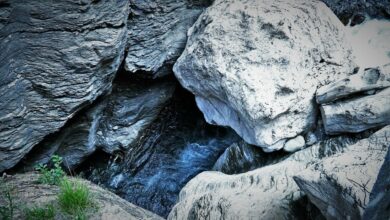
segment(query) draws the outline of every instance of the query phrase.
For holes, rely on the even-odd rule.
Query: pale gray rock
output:
[[[387,208],[390,207],[390,190],[389,192],[390,186],[390,150],[388,150],[385,160],[382,166],[377,178],[370,195],[370,201],[365,210],[363,218],[365,220],[379,220],[388,218],[390,215],[390,209]]]
[[[189,37],[185,50],[174,66],[174,73],[184,87],[195,94],[197,103],[208,123],[232,127],[247,143],[260,146],[267,152],[283,149],[285,141],[308,131],[316,124],[316,110],[313,98],[317,87],[342,79],[354,71],[355,66],[352,60],[351,49],[345,38],[344,27],[335,15],[323,3],[316,1],[292,1],[250,0],[246,1],[232,0],[216,0],[200,17],[188,33]]]
[[[201,13],[204,7],[208,6],[212,1],[208,0],[130,0],[130,15],[128,25],[128,33],[129,39],[127,45],[128,51],[125,64],[126,70],[131,72],[144,71],[149,75],[155,77],[162,76],[171,73],[170,68],[183,51],[187,40],[187,31],[193,24]]]
[[[344,79],[319,88],[316,93],[316,100],[318,104],[322,104],[327,103],[359,93],[382,89],[390,87],[390,72],[386,66],[381,68],[370,68],[356,74],[348,77]]]
[[[126,40],[126,24],[128,12],[128,2],[119,0],[113,1],[38,1],[12,0],[0,2],[0,11],[0,76],[0,172],[13,166],[35,145],[42,141],[44,137],[56,131],[79,110],[110,89],[111,83],[123,57]]]
[[[97,103],[84,112],[73,119],[62,129],[55,135],[53,135],[34,148],[26,157],[22,162],[23,169],[31,169],[36,165],[42,163],[47,163],[53,154],[63,157],[65,166],[71,170],[73,170],[89,156],[98,149],[102,150],[110,154],[120,151],[125,151],[135,143],[145,130],[156,118],[164,106],[172,96],[175,88],[175,84],[168,81],[159,81],[153,82],[125,79],[120,78],[114,84],[113,90],[111,94],[104,97]]]
[[[322,105],[320,108],[324,124],[325,132],[328,134],[336,134],[348,132],[349,133],[356,133],[373,128],[378,128],[390,124],[390,88],[387,88],[373,95],[356,98],[325,105]]]
[[[378,136],[373,135],[369,138],[358,142],[355,138],[339,137],[324,141],[295,153],[283,161],[278,163],[260,168],[246,173],[235,175],[226,175],[219,172],[211,171],[201,173],[191,180],[181,191],[178,202],[169,215],[168,219],[253,219],[302,219],[295,215],[292,209],[295,203],[301,200],[304,195],[294,181],[292,177],[302,172],[310,165],[320,161],[325,158],[339,158],[338,154],[353,157],[365,153],[371,149],[375,149],[382,148],[382,142],[370,142]],[[373,150],[372,154],[380,154],[385,152]],[[376,175],[366,177],[375,179]],[[367,161],[361,161],[362,164]]]
[[[311,202],[316,205],[327,219],[361,219],[364,211],[368,204],[371,192],[389,148],[390,126],[387,126],[366,139],[362,140],[346,149],[344,153],[340,153],[317,162],[298,174],[294,179],[298,185],[308,196]]]
[[[286,152],[294,152],[299,150],[305,147],[305,139],[300,135],[295,138],[288,140],[285,144],[283,148]]]

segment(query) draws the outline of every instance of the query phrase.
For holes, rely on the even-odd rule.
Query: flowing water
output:
[[[238,140],[238,136],[229,129],[208,125],[195,105],[194,97],[179,87],[171,103],[162,110],[159,117],[150,127],[136,145],[130,147],[129,151],[100,164],[100,168],[96,168],[96,164],[101,158],[96,159],[88,168],[84,169],[87,178],[96,183],[102,184],[126,200],[160,215],[166,217],[177,200],[179,192],[186,183],[201,171],[211,170],[216,160],[230,144]]]
[[[362,67],[361,69],[380,66],[390,63],[390,21],[388,20],[368,19],[361,24],[353,26],[347,26],[347,36],[352,46],[354,55],[355,55],[358,66]]]

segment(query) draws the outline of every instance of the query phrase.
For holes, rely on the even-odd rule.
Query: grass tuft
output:
[[[86,213],[87,209],[93,207],[92,197],[90,191],[87,186],[79,182],[75,181],[71,181],[64,179],[61,183],[60,188],[60,192],[58,196],[58,202],[60,207],[63,212],[76,217],[78,219],[86,219]]]
[[[51,220],[55,219],[55,210],[53,205],[50,204],[43,207],[35,207],[26,209],[26,219],[29,220]]]
[[[15,209],[14,198],[13,200],[12,192],[13,188],[12,188],[1,179],[1,176],[0,178],[0,219],[5,220],[12,220],[13,218],[14,213]]]

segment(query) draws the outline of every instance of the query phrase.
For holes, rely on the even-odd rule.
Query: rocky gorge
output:
[[[81,177],[98,196],[98,203],[107,207],[88,217],[93,219],[390,219],[389,167],[390,119],[390,2],[386,0],[347,1],[333,0],[174,0],[50,1],[0,0],[0,163],[0,171],[8,184],[15,185],[21,200],[33,201],[34,196],[50,197],[56,188],[36,186],[27,179],[36,179],[34,171],[38,164],[51,164],[51,157],[56,154],[63,159],[62,168],[70,175]],[[6,201],[0,196],[0,206]]]

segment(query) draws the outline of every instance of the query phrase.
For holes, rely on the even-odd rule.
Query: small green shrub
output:
[[[1,178],[0,181],[0,200],[1,204],[5,203],[3,204],[5,205],[0,205],[0,219],[5,220],[12,220],[13,218],[15,206],[12,195],[12,188],[7,185]]]
[[[64,179],[61,183],[60,187],[60,191],[58,197],[58,202],[60,207],[63,212],[75,217],[78,219],[86,219],[86,213],[87,209],[94,206],[92,200],[90,191],[87,186],[79,182],[75,182]]]
[[[43,207],[35,207],[26,209],[26,219],[29,220],[53,220],[55,217],[55,210],[53,205],[50,204]]]
[[[36,167],[36,169],[41,175],[38,180],[41,184],[59,185],[66,173],[62,170],[61,165],[62,161],[62,157],[61,157],[57,155],[53,155],[51,159],[51,160],[53,164],[53,168],[49,169],[47,165],[45,164],[41,164]]]

